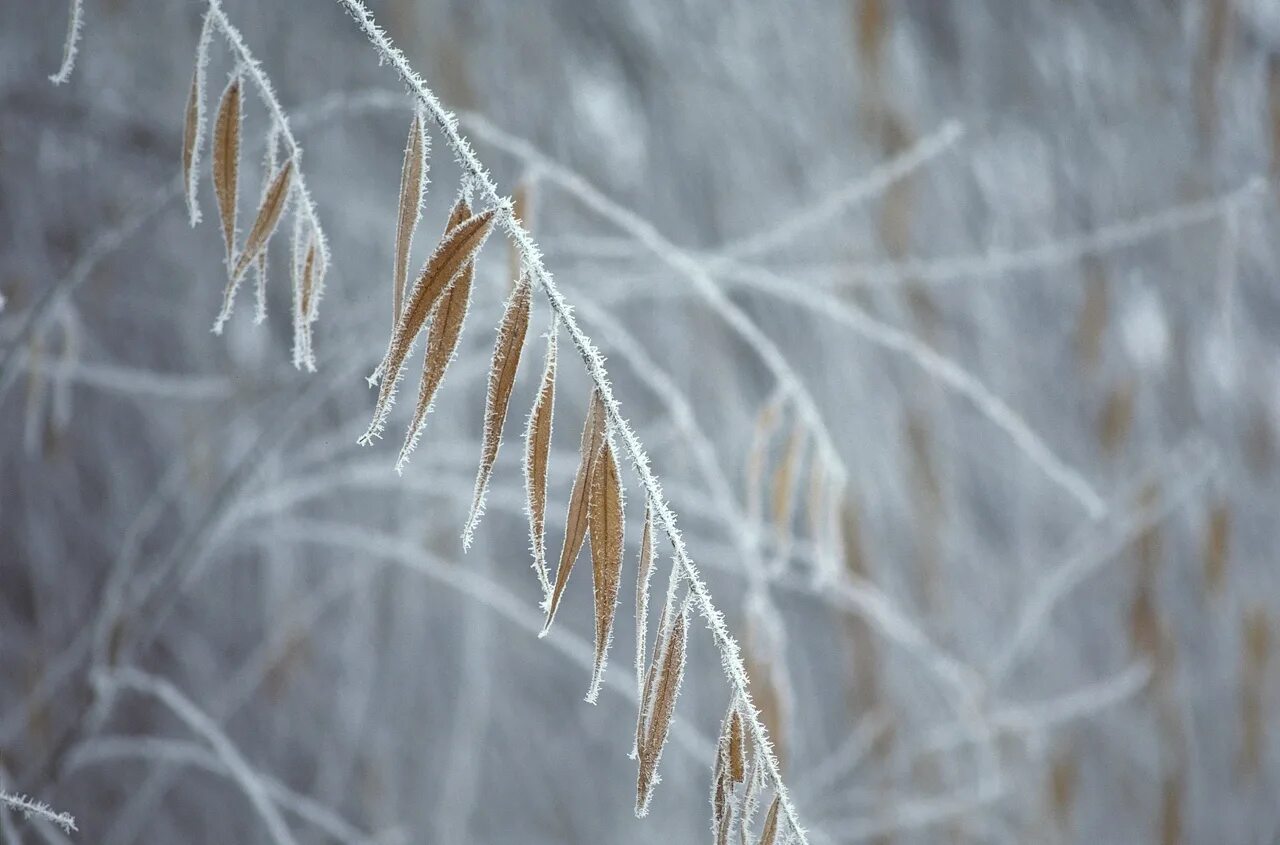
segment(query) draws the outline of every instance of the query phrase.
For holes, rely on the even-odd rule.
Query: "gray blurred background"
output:
[[[1280,172],[1280,8],[1267,0],[1057,0],[796,2],[383,0],[370,8],[451,109],[504,192],[525,185],[531,227],[563,292],[597,344],[730,627],[744,639],[756,694],[812,842],[1275,842],[1280,829],[1275,567],[1280,393],[1276,173]],[[316,331],[317,374],[292,368],[286,240],[273,245],[267,322],[254,326],[250,284],[224,336],[210,334],[226,273],[207,172],[200,177],[205,222],[189,229],[178,186],[182,120],[204,3],[87,0],[79,62],[68,85],[52,87],[67,20],[62,2],[0,2],[0,779],[78,817],[77,843],[268,842],[271,836],[209,737],[230,742],[264,781],[297,842],[708,842],[711,749],[729,695],[710,636],[696,624],[677,726],[650,817],[634,819],[632,587],[642,500],[629,471],[628,553],[608,686],[595,707],[584,703],[592,632],[588,567],[581,561],[554,632],[542,641],[518,464],[550,314],[538,298],[486,519],[465,556],[458,539],[472,491],[489,355],[511,274],[509,247],[496,237],[482,256],[467,330],[418,450],[402,478],[393,471],[407,400],[376,447],[356,447],[375,399],[363,382],[387,345],[395,207],[410,101],[337,2],[225,0],[288,112],[333,257]],[[589,382],[562,342],[547,541],[557,556]],[[456,195],[459,171],[435,132],[429,194],[413,263],[425,258]],[[155,695],[94,684],[124,671],[164,680],[204,715],[203,734]],[[267,111],[247,96],[243,185],[256,198]],[[0,829],[4,841],[61,841],[59,832],[12,816]],[[234,62],[215,37],[208,96],[215,100]]]

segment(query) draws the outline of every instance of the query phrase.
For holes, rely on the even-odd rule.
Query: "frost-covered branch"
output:
[[[41,801],[35,800],[24,795],[17,795],[0,792],[0,804],[23,815],[28,819],[39,818],[56,825],[67,833],[77,831],[76,820],[70,813],[57,811]]]
[[[68,82],[74,67],[83,26],[83,0],[70,0],[68,16],[68,21],[61,63],[57,72],[49,76],[49,80],[56,86]]]
[[[610,427],[618,436],[639,477],[658,522],[671,543],[678,564],[688,582],[690,593],[709,627],[721,655],[723,666],[736,696],[744,705],[748,730],[763,759],[768,780],[776,792],[789,827],[799,842],[807,842],[794,805],[783,782],[773,747],[751,699],[746,671],[738,644],[728,630],[684,544],[683,538],[657,478],[649,469],[648,458],[636,434],[624,418],[598,351],[579,327],[571,309],[542,262],[539,249],[524,226],[511,214],[510,207],[458,128],[457,119],[441,102],[379,27],[361,0],[338,0],[356,20],[385,61],[389,62],[442,132],[446,142],[484,200],[500,210],[499,224],[521,253],[524,264],[560,319],[579,353],[602,400]]]

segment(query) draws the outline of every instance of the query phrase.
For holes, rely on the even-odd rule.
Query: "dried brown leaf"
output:
[[[238,174],[240,150],[240,133],[242,118],[241,95],[241,79],[237,74],[229,82],[221,98],[215,122],[212,144],[212,178],[223,231],[227,267],[231,267],[235,247],[236,213],[238,197]]]
[[[652,698],[648,703],[645,733],[639,756],[636,813],[641,816],[646,815],[657,778],[657,770],[663,748],[668,736],[685,664],[685,646],[689,619],[687,606],[676,616],[666,640],[655,659],[655,682],[651,691]]]
[[[411,124],[403,161],[398,210],[393,275],[393,331],[398,324],[403,307],[404,293],[407,282],[412,238],[419,218],[426,185],[427,155],[425,128],[421,112],[415,111]]]
[[[316,275],[317,251],[315,241],[313,237],[309,241],[302,267],[299,306],[299,322],[304,325],[310,320],[312,313]]]
[[[538,393],[529,416],[525,432],[524,472],[526,485],[526,506],[529,518],[533,566],[543,589],[543,609],[549,605],[551,590],[546,561],[545,534],[545,517],[548,469],[552,430],[557,354],[558,319],[554,319],[549,333],[543,373]]]
[[[476,527],[484,509],[484,499],[500,447],[505,420],[527,332],[532,296],[532,284],[527,274],[522,274],[507,301],[499,327],[489,374],[482,452],[471,508],[463,534],[464,549],[469,548]]]
[[[642,691],[644,684],[644,666],[646,658],[647,621],[648,617],[648,598],[654,558],[654,544],[652,530],[652,507],[647,501],[640,545],[640,555],[637,573],[636,604],[636,642],[635,667],[638,692]]]
[[[580,449],[580,462],[570,497],[566,522],[566,532],[542,635],[546,634],[552,624],[573,566],[586,538],[588,527],[590,489],[595,470],[604,442],[606,428],[603,403],[598,389],[593,389],[583,430]]]
[[[775,845],[777,838],[779,812],[781,803],[780,796],[776,795],[773,800],[766,815],[761,837],[759,841],[760,845]]]
[[[434,397],[455,354],[469,305],[475,270],[474,260],[466,264],[440,297],[439,304],[435,307],[429,330],[423,371],[417,403],[397,463],[397,471],[402,471],[424,428],[426,418],[433,406]],[[470,216],[470,206],[461,198],[454,208],[449,221],[450,229],[454,228]]]
[[[288,158],[273,178],[264,196],[242,251],[238,257],[232,276],[233,283],[238,281],[265,249],[278,224],[288,200],[294,161]]]
[[[735,783],[741,783],[745,778],[745,733],[743,717],[741,711],[735,707],[728,721],[728,742],[727,746],[729,774]]]
[[[371,424],[359,442],[366,445],[383,430],[404,363],[414,342],[441,296],[471,262],[493,228],[497,209],[491,208],[467,219],[447,232],[424,267],[412,291],[383,361],[379,394]]]
[[[728,845],[732,833],[734,813],[734,805],[733,784],[724,765],[723,755],[718,755],[713,777],[712,805],[713,815],[713,829],[716,835],[716,845]]]
[[[593,670],[587,701],[596,701],[605,669],[620,586],[620,578],[624,552],[624,495],[612,444],[606,436],[593,472],[590,495],[588,519],[593,570],[595,609],[595,654]]]

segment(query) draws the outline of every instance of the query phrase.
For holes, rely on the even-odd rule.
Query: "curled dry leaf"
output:
[[[777,839],[779,814],[781,801],[780,796],[775,795],[766,815],[761,837],[759,841],[759,845],[775,845]]]
[[[263,254],[288,202],[289,192],[294,163],[292,159],[287,159],[271,181],[265,193],[243,248],[237,259],[232,276],[232,283],[238,283],[244,274],[258,257]]]
[[[416,109],[410,128],[403,161],[398,210],[393,275],[393,331],[398,324],[403,306],[404,292],[407,282],[412,238],[419,219],[427,182],[427,165],[428,143],[422,113]]]
[[[507,301],[495,344],[489,375],[481,458],[471,507],[462,537],[464,549],[469,548],[478,522],[483,513],[485,496],[501,443],[503,428],[527,332],[532,296],[532,284],[527,274],[522,274]]]
[[[383,431],[403,365],[415,340],[441,296],[473,259],[493,227],[497,209],[491,208],[469,218],[448,231],[422,270],[391,340],[381,368],[382,378],[373,418],[366,433],[358,439],[365,446]]]
[[[242,119],[241,90],[242,85],[240,75],[234,75],[223,92],[215,122],[212,143],[212,179],[225,241],[227,267],[231,267],[235,247],[236,213],[238,198],[238,174],[240,150],[240,132]]]
[[[734,788],[745,779],[744,731],[741,711],[735,698],[722,724],[717,746],[716,762],[714,767],[712,795],[713,828],[715,832],[717,845],[730,842],[735,816],[742,817],[743,806]]]
[[[728,735],[727,748],[728,769],[732,780],[736,783],[741,783],[745,778],[745,733],[743,717],[740,709],[735,706],[727,722]]]
[[[647,623],[648,615],[648,597],[653,566],[654,548],[652,529],[652,506],[647,501],[641,538],[639,563],[637,573],[636,604],[636,639],[635,670],[638,691],[643,692],[644,680],[644,664],[646,656]]]
[[[654,787],[658,781],[657,770],[663,748],[668,736],[685,664],[685,646],[689,619],[687,606],[682,608],[672,625],[666,639],[655,658],[654,671],[655,680],[650,691],[650,698],[647,702],[643,741],[639,751],[636,812],[639,816],[646,815]]]
[[[733,786],[723,762],[723,755],[718,755],[713,778],[712,808],[713,812],[712,819],[716,845],[728,845],[731,836],[734,811]]]
[[[566,521],[566,533],[542,635],[546,634],[552,624],[570,574],[587,534],[589,509],[588,500],[596,463],[601,452],[606,431],[603,403],[598,390],[593,389],[583,430],[580,449],[580,462],[571,492]]]
[[[529,518],[533,565],[543,591],[543,609],[548,608],[552,590],[546,564],[545,531],[545,516],[548,470],[553,417],[557,354],[558,315],[553,317],[552,327],[549,332],[543,372],[538,393],[529,416],[525,432],[524,472],[526,487],[526,507]]]
[[[588,519],[592,559],[595,608],[595,650],[593,670],[587,701],[596,701],[605,669],[620,586],[620,577],[624,552],[624,496],[612,443],[605,437],[592,477]]]
[[[474,261],[469,261],[463,267],[453,282],[446,288],[434,310],[429,329],[423,371],[417,403],[397,463],[397,471],[401,472],[422,433],[436,393],[455,354],[469,305],[475,270]],[[471,216],[470,205],[460,197],[453,210],[447,226],[451,230]]]

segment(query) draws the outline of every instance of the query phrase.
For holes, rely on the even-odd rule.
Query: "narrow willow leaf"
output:
[[[677,614],[676,606],[678,589],[682,580],[680,568],[672,564],[665,599],[661,612],[655,634],[656,641],[653,652],[653,656],[645,676],[639,702],[633,759],[643,756],[653,709],[653,691],[663,645],[669,637],[669,621]]]
[[[214,334],[221,334],[236,302],[236,292],[246,272],[254,262],[266,253],[266,245],[271,237],[289,200],[289,186],[293,173],[293,159],[287,161],[271,181],[262,198],[262,202],[244,245],[236,260],[236,265],[227,281],[227,287],[223,294],[223,308],[214,324]]]
[[[654,787],[658,783],[657,771],[662,751],[666,743],[685,666],[685,646],[689,617],[687,605],[675,619],[670,632],[657,657],[656,681],[653,686],[645,735],[639,756],[636,811],[638,816],[646,816]]]
[[[405,288],[407,283],[412,238],[419,219],[427,184],[427,162],[429,143],[421,111],[416,109],[410,128],[403,161],[398,210],[393,275],[393,331],[398,324],[402,312]]]
[[[761,837],[759,841],[759,845],[775,845],[777,839],[779,812],[781,803],[780,796],[775,795],[766,815]]]
[[[554,315],[549,333],[543,372],[539,390],[527,422],[525,433],[524,473],[526,488],[526,509],[529,517],[530,537],[534,568],[543,591],[542,607],[544,612],[549,605],[552,590],[546,560],[545,517],[548,470],[554,406],[554,397],[557,357],[558,315]]]
[[[269,183],[243,248],[238,257],[231,278],[232,284],[238,284],[246,272],[264,251],[277,226],[288,201],[294,162],[288,158]],[[229,310],[230,303],[224,303],[224,309]]]
[[[712,804],[712,825],[716,838],[716,845],[729,845],[732,828],[734,806],[733,785],[730,779],[722,755],[718,755],[713,777]]]
[[[241,79],[239,75],[234,75],[223,92],[215,121],[212,146],[212,178],[223,231],[227,267],[231,268],[235,248],[236,216],[238,197],[238,174],[240,150],[240,132],[242,120],[241,95]]]
[[[185,113],[182,158],[184,194],[190,223],[194,227],[201,219],[197,196],[199,160],[205,126],[204,101],[205,71],[210,22],[206,17],[197,51]]]
[[[586,700],[592,703],[596,702],[606,665],[619,592],[624,550],[624,495],[612,444],[606,436],[592,475],[588,518],[592,560],[595,609],[595,652],[592,678]]]
[[[314,370],[314,362],[310,346],[311,323],[314,319],[315,305],[319,290],[319,280],[323,272],[322,261],[322,253],[319,248],[314,233],[310,233],[305,239],[307,245],[295,268],[297,274],[295,283],[294,336],[293,361],[295,368]]]
[[[588,501],[595,465],[599,457],[605,437],[605,421],[603,405],[598,389],[593,389],[583,430],[580,449],[580,462],[574,482],[568,507],[565,538],[544,626],[540,636],[545,636],[553,621],[573,566],[585,540],[588,528]]]
[[[481,457],[470,511],[462,536],[464,550],[470,547],[477,524],[484,511],[484,499],[500,447],[505,420],[527,332],[532,298],[532,284],[527,274],[522,274],[506,303],[494,349],[489,375]]]
[[[382,378],[373,418],[368,429],[357,441],[364,446],[382,434],[404,363],[414,342],[441,296],[473,259],[492,229],[497,209],[493,208],[475,215],[448,231],[421,272],[390,342],[381,370]]]
[[[734,755],[733,716],[738,713],[736,698],[731,705],[722,724],[717,744],[716,758],[713,775],[711,801],[712,807],[712,829],[715,834],[717,845],[726,845],[730,840],[737,803],[735,784],[733,760]]]
[[[636,599],[636,637],[635,670],[638,691],[643,692],[644,682],[644,665],[646,657],[647,622],[648,616],[648,598],[654,558],[654,545],[652,531],[652,506],[647,501],[640,545],[640,555],[637,576]],[[637,749],[633,749],[633,758],[635,753]]]
[[[735,706],[728,720],[727,758],[729,774],[735,783],[741,783],[745,778],[745,733],[742,712]]]
[[[418,399],[396,466],[397,472],[402,472],[424,429],[427,416],[432,409],[434,397],[456,352],[469,305],[475,272],[474,260],[466,264],[441,296],[431,318]],[[449,228],[454,228],[470,216],[470,206],[460,198],[449,219]]]

